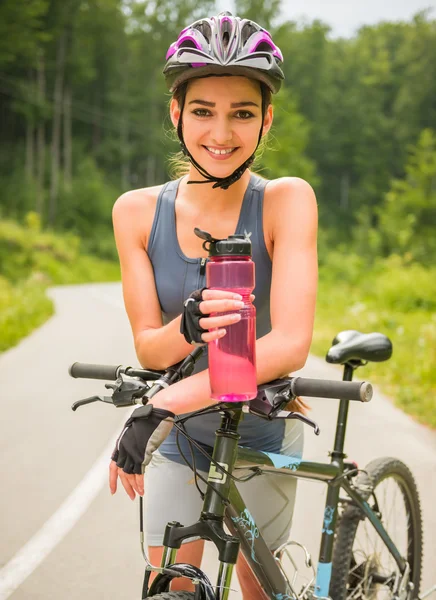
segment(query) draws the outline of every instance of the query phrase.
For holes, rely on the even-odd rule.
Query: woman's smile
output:
[[[203,146],[206,151],[209,156],[216,160],[225,160],[233,156],[235,152],[240,148],[238,147],[229,147],[221,148],[214,146]]]

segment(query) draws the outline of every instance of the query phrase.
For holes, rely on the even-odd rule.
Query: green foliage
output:
[[[325,260],[320,270],[317,310],[312,351],[321,355],[325,354],[336,334],[341,330],[354,329],[367,333],[378,330],[392,339],[394,351],[392,358],[384,363],[365,366],[361,371],[361,377],[381,384],[384,392],[390,395],[397,404],[425,424],[436,428],[436,371],[433,367],[436,363],[436,269],[408,263],[396,255],[378,262],[373,269],[364,268],[361,257],[351,254],[342,254],[338,252]]]
[[[19,342],[19,340],[28,335],[34,329],[42,324],[53,312],[53,307],[51,302],[44,293],[45,287],[41,282],[35,281],[26,281],[14,286],[5,278],[0,275],[0,352],[2,352]]]
[[[67,236],[72,233],[79,239],[85,251],[110,260],[116,260],[117,254],[113,234],[111,217],[113,204],[121,192],[120,188],[113,184],[97,166],[95,161],[90,155],[78,160],[76,170],[70,188],[62,181],[58,201],[58,210],[55,223],[56,230],[64,232]],[[5,216],[16,219],[20,219],[34,208],[36,182],[25,177],[22,166],[12,171],[9,176],[2,177],[2,189],[0,193],[7,201],[7,210]],[[44,215],[38,215],[41,221],[44,222]],[[16,225],[12,224],[12,230]]]
[[[409,263],[415,261],[427,265],[433,265],[436,259],[436,137],[434,131],[427,129],[422,132],[416,145],[409,147],[409,157],[405,167],[406,178],[392,180],[383,202],[376,209],[377,224],[375,224],[370,211],[366,208],[361,210],[358,215],[358,224],[354,232],[354,248],[362,256],[366,256],[368,262],[374,262],[378,256],[387,256],[394,254],[401,256]]]
[[[293,175],[307,180],[315,187],[317,183],[314,163],[304,154],[309,141],[310,127],[306,119],[298,112],[295,99],[287,88],[282,88],[281,92],[274,100],[274,120],[272,129],[268,136],[267,147],[260,160],[262,166],[265,170],[265,175],[269,178],[274,178]]]
[[[1,178],[0,201],[1,212],[11,218],[19,219],[28,212],[33,210],[35,205],[35,182],[25,177],[23,166],[12,162],[5,165],[8,170]],[[0,164],[2,162],[0,157]]]
[[[63,231],[72,232],[79,237],[86,250],[103,258],[116,259],[117,255],[113,236],[111,215],[114,202],[120,194],[120,190],[106,180],[102,171],[98,169],[94,160],[89,155],[80,161],[70,189],[63,187],[59,200],[59,209],[56,222],[56,226]]]
[[[28,61],[32,63],[35,60],[40,44],[48,38],[47,33],[43,31],[43,21],[48,9],[49,0],[33,0],[30,2],[27,0],[3,0],[0,4],[0,66],[8,65],[18,61]]]
[[[379,217],[379,228],[385,250],[408,256],[420,262],[428,264],[434,264],[436,257],[436,135],[434,131],[426,129],[422,133],[416,146],[411,148],[408,162],[406,166],[406,178],[402,180],[394,180],[383,204],[378,211]]]
[[[235,0],[236,12],[235,14],[242,18],[251,19],[261,25],[268,30],[272,29],[273,24],[277,22],[280,16],[280,10],[281,0]]]
[[[83,254],[80,239],[72,234],[57,234],[51,231],[41,231],[39,216],[35,213],[29,213],[26,217],[25,224],[21,225],[13,221],[3,219],[0,223],[0,274],[14,284],[37,277],[46,284],[67,284],[88,281],[98,281],[117,280],[119,276],[119,269],[117,263],[105,261]]]
[[[415,311],[419,310],[436,312],[436,271],[416,263],[411,263],[399,256],[393,255],[386,259],[378,259],[373,270],[376,278],[375,285],[365,279],[360,288],[365,296],[370,296],[375,304],[393,313]]]
[[[33,272],[40,272],[49,277],[53,283],[60,283],[56,278],[52,278],[50,271],[47,267],[48,263],[52,261],[59,265],[65,264],[69,269],[79,255],[80,240],[72,235],[59,236],[51,232],[39,232],[38,217],[34,212],[27,217],[27,226],[23,226],[13,221],[5,220],[0,221],[0,273],[11,281],[16,282],[27,279]]]
[[[21,225],[14,221],[4,220],[0,222],[0,352],[12,346],[44,322],[53,312],[52,302],[45,296],[45,289],[50,285],[103,281],[116,281],[120,279],[120,275],[118,263],[100,260],[81,253],[80,239],[70,234],[61,235],[41,230],[40,217],[35,213],[30,213],[26,216],[25,224]]]

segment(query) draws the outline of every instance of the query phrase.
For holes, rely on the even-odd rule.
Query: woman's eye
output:
[[[252,112],[243,110],[242,111],[238,111],[236,114],[237,117],[243,120],[246,120],[251,118],[255,116],[254,115]]]
[[[191,112],[195,115],[201,117],[209,116],[210,112],[206,109],[202,109],[198,108],[200,109],[195,109]]]

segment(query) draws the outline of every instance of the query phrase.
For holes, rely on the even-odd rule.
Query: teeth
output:
[[[212,148],[206,147],[209,151],[215,154],[220,155],[229,154],[234,151],[233,150],[233,149],[224,150],[220,150]]]

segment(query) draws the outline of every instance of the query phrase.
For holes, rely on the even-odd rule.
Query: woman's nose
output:
[[[229,142],[232,138],[232,130],[230,121],[226,118],[222,118],[220,119],[216,119],[212,128],[211,132],[213,141],[218,145],[223,145]]]

